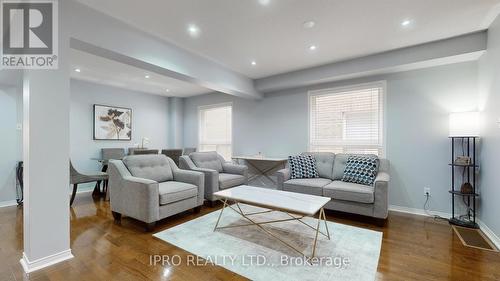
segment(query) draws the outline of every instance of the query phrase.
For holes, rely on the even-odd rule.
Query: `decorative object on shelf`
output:
[[[479,195],[476,190],[478,168],[476,155],[479,139],[479,112],[465,112],[461,113],[450,113],[450,122],[449,135],[451,142],[451,161],[450,165],[451,169],[452,184],[450,192],[452,199],[452,216],[449,220],[450,224],[473,228],[480,228],[476,222],[476,200]],[[458,199],[463,202],[466,208],[466,213],[461,215],[456,214],[456,200]]]
[[[130,141],[132,136],[132,109],[119,107],[109,106],[94,104],[94,140],[121,140]]]
[[[139,148],[144,149],[145,149],[145,145],[146,145],[150,143],[150,139],[146,137],[144,137],[142,138],[141,147]]]
[[[457,157],[454,162],[455,165],[459,165],[466,166],[471,164],[471,158],[467,156],[457,156]]]
[[[464,194],[473,194],[474,192],[472,184],[471,184],[468,182],[461,184],[460,192]]]

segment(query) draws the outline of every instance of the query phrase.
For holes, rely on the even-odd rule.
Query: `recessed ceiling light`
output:
[[[400,24],[405,27],[406,26],[410,25],[411,21],[409,20],[405,20]]]
[[[268,0],[258,0],[259,4],[263,5],[264,6],[270,5],[268,4],[272,1]]]
[[[251,61],[251,65],[254,66],[257,64],[256,61]]]
[[[75,68],[74,71],[80,73],[81,71],[81,69],[77,68]]]
[[[317,46],[315,45],[311,45],[310,47],[309,45],[309,50],[312,51],[316,50],[317,48]]]
[[[200,32],[200,31],[199,27],[194,24],[190,24],[188,27],[188,33],[193,37],[198,37]]]
[[[303,27],[309,29],[309,28],[313,28],[314,27],[316,23],[313,21],[307,21],[303,23]]]
[[[151,77],[149,75],[145,75],[145,78],[148,79]]]
[[[166,92],[170,92],[170,89],[165,89]]]

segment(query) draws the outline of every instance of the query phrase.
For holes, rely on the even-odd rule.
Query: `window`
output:
[[[384,108],[383,103],[385,87],[385,82],[372,83],[344,88],[330,89],[310,92],[310,134],[309,141],[310,151],[323,152],[367,154],[375,154],[380,156],[384,156],[383,133]]]
[[[232,103],[222,104],[199,107],[199,151],[216,151],[227,160],[230,160],[232,156],[232,149],[231,145],[232,139]]]

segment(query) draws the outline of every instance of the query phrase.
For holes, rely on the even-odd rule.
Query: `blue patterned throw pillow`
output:
[[[343,176],[342,181],[347,182],[356,183],[366,185],[372,185],[374,181],[378,171],[378,165],[379,161],[378,157],[371,155],[349,155],[347,161]]]
[[[312,178],[316,178],[319,176],[316,167],[316,161],[312,155],[300,155],[296,156],[289,156],[288,159],[289,167],[291,171],[291,179]]]

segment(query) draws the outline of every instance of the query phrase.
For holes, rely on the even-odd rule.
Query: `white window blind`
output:
[[[320,152],[348,153],[365,154],[375,154],[381,156],[384,154],[383,135],[383,119],[384,113],[383,102],[385,86],[383,82],[378,82],[369,84],[338,89],[321,90],[310,94],[310,150]]]
[[[218,105],[204,106],[199,108],[199,151],[216,151],[223,156],[226,160],[230,160],[232,156],[231,142],[232,142],[232,104],[220,104]]]

